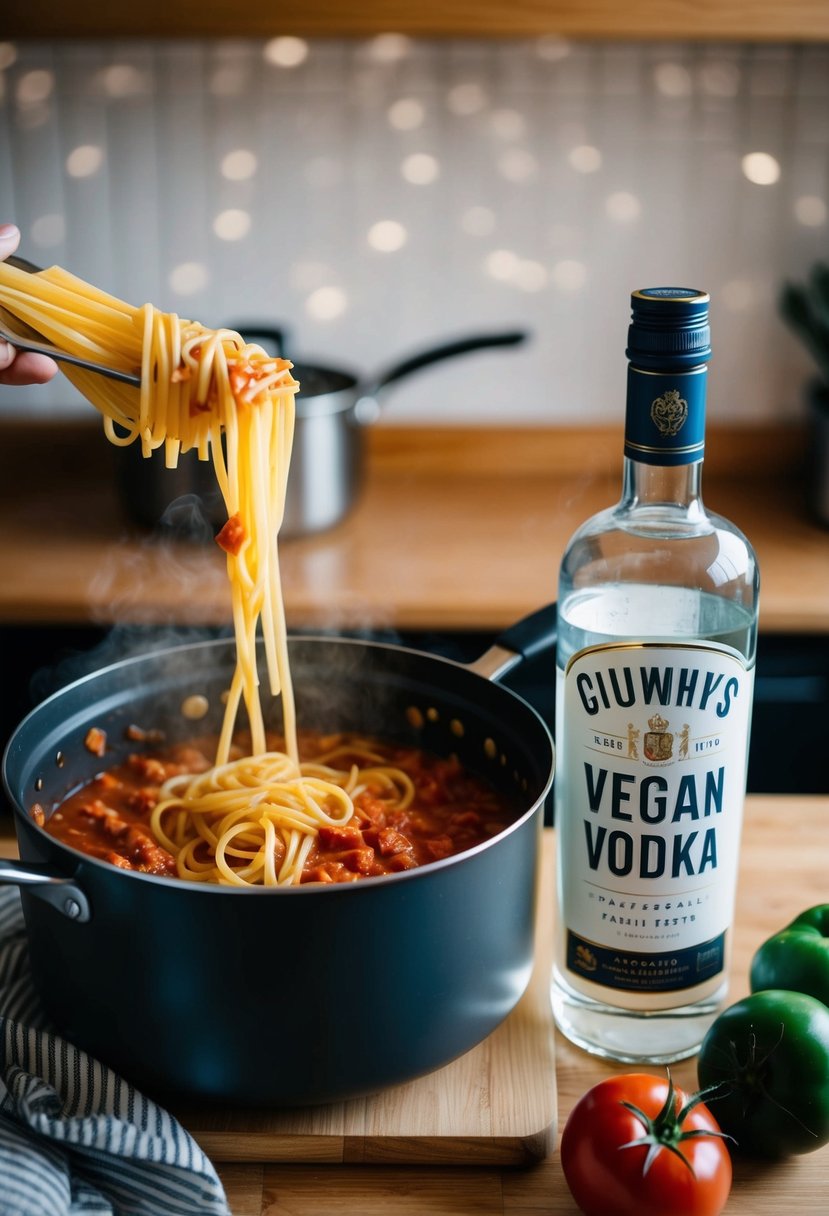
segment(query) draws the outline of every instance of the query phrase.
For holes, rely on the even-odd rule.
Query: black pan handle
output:
[[[432,347],[393,364],[377,376],[372,383],[363,391],[363,395],[376,393],[385,386],[433,364],[439,364],[446,359],[455,359],[457,355],[465,355],[474,350],[486,350],[492,347],[517,347],[529,337],[525,330],[510,330],[505,333],[474,333],[466,338],[458,338],[442,343],[437,347]]]
[[[528,339],[527,331],[511,331],[472,335],[435,346],[396,362],[367,382],[361,391],[363,396],[372,396],[388,385],[429,365],[482,349],[519,345]],[[273,353],[284,358],[287,341],[286,331],[281,327],[264,325],[260,322],[241,323],[231,323],[228,327],[239,333],[248,341],[255,341],[273,349]]]
[[[385,389],[402,378],[433,364],[481,349],[519,345],[528,338],[527,331],[515,330],[488,334],[475,334],[431,347],[397,362],[360,385],[358,398],[353,411],[354,420],[361,425],[374,422],[380,414],[380,399]]]
[[[557,642],[558,625],[557,616],[557,604],[553,603],[542,608],[523,618],[508,628],[496,638],[494,644],[514,652],[526,661],[547,650],[554,648]]]
[[[454,340],[427,349],[393,364],[374,378],[362,391],[362,396],[372,396],[391,383],[433,364],[481,349],[520,345],[529,338],[526,331],[516,330],[489,334],[477,334]]]
[[[398,380],[433,364],[478,350],[519,345],[526,341],[529,336],[525,330],[513,330],[487,334],[474,334],[431,347],[394,363],[384,370],[361,384],[354,410],[354,419],[360,423],[373,422],[380,413],[379,396],[385,388]],[[240,323],[228,325],[247,340],[260,343],[267,350],[282,358],[288,357],[285,353],[288,342],[286,331],[281,327],[264,325],[260,322]]]
[[[497,637],[490,648],[471,665],[470,669],[497,683],[508,673],[520,664],[555,648],[557,640],[557,605],[553,603],[530,614],[509,627]]]
[[[47,866],[41,866],[16,860],[2,859],[0,863],[0,885],[15,885],[26,890],[29,894],[49,904],[66,917],[80,923],[88,922],[91,918],[91,912],[87,896],[71,879],[60,876]]]

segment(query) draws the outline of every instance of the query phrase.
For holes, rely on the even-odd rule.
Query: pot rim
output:
[[[71,692],[115,672],[133,667],[143,661],[190,652],[233,647],[234,638],[217,638],[182,644],[130,656],[95,670],[61,687],[28,712],[12,732],[2,756],[2,783],[16,821],[48,842],[50,851],[55,849],[69,860],[73,868],[69,874],[60,873],[58,877],[69,878],[83,888],[83,869],[88,866],[102,873],[169,889],[184,890],[206,896],[306,897],[338,889],[341,897],[397,883],[415,881],[468,862],[518,830],[542,808],[553,782],[555,770],[555,749],[552,737],[541,715],[520,695],[475,671],[472,666],[429,652],[382,642],[373,642],[360,639],[301,634],[291,634],[288,643],[319,643],[369,648],[373,651],[390,651],[462,671],[497,688],[499,692],[521,704],[536,720],[549,745],[550,763],[543,785],[531,804],[500,832],[470,849],[408,870],[386,875],[369,876],[353,882],[325,884],[304,884],[276,887],[240,887],[215,883],[203,883],[120,868],[78,850],[52,836],[33,820],[13,791],[8,772],[11,755],[19,735],[29,723]]]
[[[360,394],[356,390],[341,390],[336,393],[328,393],[303,399],[300,391],[295,398],[295,409],[297,421],[319,417],[335,417],[351,413]]]
[[[362,394],[366,379],[352,370],[343,368],[337,369],[320,364],[301,361],[293,365],[293,372],[300,385],[295,396],[295,410],[298,418],[329,415],[349,412]],[[304,394],[302,376],[303,372],[324,377],[336,377],[340,382],[338,386],[318,393]]]

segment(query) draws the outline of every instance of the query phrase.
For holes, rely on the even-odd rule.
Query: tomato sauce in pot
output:
[[[412,781],[415,795],[404,809],[393,809],[371,786],[354,794],[352,818],[344,823],[320,828],[302,871],[301,883],[340,883],[407,870],[466,851],[499,833],[514,820],[519,808],[487,782],[464,769],[456,757],[442,758],[415,747],[386,744],[371,738],[370,747],[388,765],[401,769]],[[105,769],[90,782],[72,793],[49,815],[38,805],[31,812],[52,836],[75,849],[119,867],[173,877],[177,874],[175,858],[155,840],[149,824],[162,784],[174,775],[202,773],[211,767],[216,741],[205,739],[133,753],[125,761]],[[300,758],[310,760],[335,746],[348,747],[349,735],[320,735],[305,731],[300,738]],[[269,739],[268,744],[278,750],[282,740]]]

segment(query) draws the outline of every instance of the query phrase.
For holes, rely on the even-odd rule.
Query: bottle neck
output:
[[[702,514],[701,481],[704,441],[707,365],[702,364],[691,367],[644,369],[631,364],[628,371],[622,506],[642,508],[671,507],[679,509],[691,516]]]
[[[672,506],[678,508],[690,515],[703,513],[701,489],[703,460],[699,459],[690,464],[667,466],[646,463],[624,456],[623,483],[621,505],[627,509]]]

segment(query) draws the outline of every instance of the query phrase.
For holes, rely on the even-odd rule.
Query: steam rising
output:
[[[91,649],[66,651],[54,664],[37,669],[30,681],[30,698],[36,703],[71,682],[126,659],[230,635],[231,605],[223,556],[213,543],[215,529],[207,514],[206,504],[197,495],[187,494],[173,501],[164,513],[154,534],[137,547],[134,538],[113,546],[90,589],[90,616],[93,622],[118,621]],[[194,669],[192,653],[183,662],[182,678],[189,675],[193,693],[199,692],[200,673]],[[157,589],[157,595],[148,595],[148,588]]]
[[[137,546],[133,537],[113,546],[90,591],[93,618],[104,624],[117,621],[92,648],[64,653],[56,662],[35,672],[30,684],[31,699],[36,703],[68,684],[121,661],[166,651],[163,672],[175,685],[176,694],[163,708],[149,703],[136,670],[124,671],[124,683],[135,687],[136,721],[146,729],[160,728],[178,736],[217,729],[223,708],[220,696],[231,680],[232,650],[224,647],[222,671],[217,674],[216,653],[212,648],[189,649],[193,643],[232,638],[230,594],[223,555],[213,543],[216,528],[209,502],[189,493],[171,503],[154,534]],[[328,731],[357,730],[392,740],[408,740],[447,754],[458,749],[459,737],[452,734],[450,704],[441,691],[442,674],[398,651],[389,655],[360,643],[377,641],[397,647],[410,641],[391,628],[378,629],[375,609],[372,629],[367,629],[368,606],[356,595],[344,603],[337,570],[310,568],[304,559],[297,574],[311,581],[318,596],[332,605],[323,634],[308,642],[294,636],[289,647],[300,729]],[[281,698],[271,698],[262,666],[261,696],[267,728],[282,732]],[[414,728],[408,711],[415,706],[423,717],[432,704],[441,705],[440,722],[433,721],[426,731]],[[180,709],[188,698],[208,698],[209,716],[195,723]],[[418,635],[417,648],[458,655],[444,637]],[[237,724],[242,732],[248,727],[243,706]],[[282,544],[289,556],[283,567],[293,565],[289,544]],[[97,693],[93,686],[89,693],[92,714]],[[350,642],[329,641],[346,633]],[[283,582],[290,589],[290,571]]]
[[[213,543],[216,527],[211,502],[189,493],[171,502],[154,533],[137,545],[133,536],[113,546],[90,589],[90,617],[104,626],[115,620],[98,643],[86,649],[76,648],[61,655],[57,661],[36,671],[30,682],[30,700],[35,704],[68,684],[122,661],[165,651],[165,673],[173,677],[182,692],[175,704],[176,734],[187,724],[177,710],[188,697],[204,696],[210,688],[210,718],[198,728],[217,729],[222,709],[216,681],[215,652],[210,649],[180,652],[181,646],[232,637],[232,615],[224,554]],[[303,652],[292,665],[298,700],[300,728],[329,730],[364,729],[370,720],[378,732],[388,723],[387,735],[399,732],[400,711],[391,710],[389,690],[375,680],[365,681],[364,649],[358,646],[332,646],[324,648],[324,662],[320,664],[320,647]],[[344,626],[352,636],[367,636],[358,623],[367,619],[365,605],[351,604],[339,614],[333,612],[325,632],[328,636]],[[282,730],[281,699],[271,697],[262,668],[261,694],[266,723],[271,730]],[[166,729],[173,724],[148,718],[146,702],[141,712],[142,727]],[[400,641],[399,635],[384,630],[383,641]],[[243,731],[248,723],[242,706],[238,726]],[[138,678],[135,673],[124,672],[124,680]],[[136,687],[136,703],[141,700],[141,687]]]

